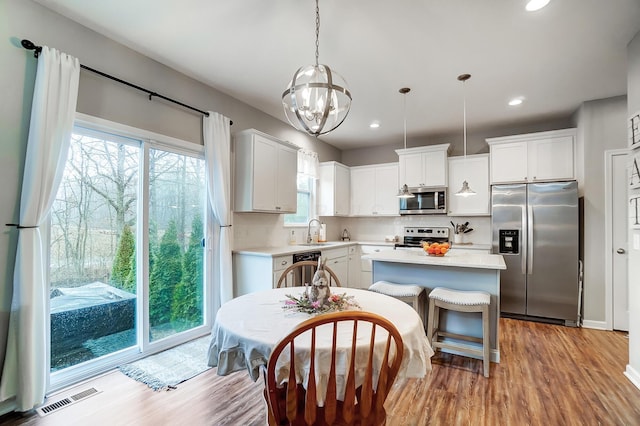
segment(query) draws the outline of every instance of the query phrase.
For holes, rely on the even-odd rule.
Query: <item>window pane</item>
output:
[[[149,150],[150,171],[149,178],[149,304],[150,341],[154,341],[203,324],[203,258],[204,250],[202,243],[204,236],[203,212],[205,211],[205,190],[204,161],[201,159],[154,149]]]
[[[294,214],[285,214],[284,223],[288,225],[306,225],[312,217],[314,213],[313,209],[314,197],[314,179],[302,174],[297,174],[297,212]]]
[[[140,142],[103,133],[99,134],[75,127],[63,178],[51,212],[50,282],[51,370],[55,371],[135,345],[136,283],[134,270],[139,150]]]

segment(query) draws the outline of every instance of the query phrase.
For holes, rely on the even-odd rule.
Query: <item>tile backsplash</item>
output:
[[[432,216],[419,216],[375,217],[320,217],[321,221],[325,223],[327,228],[327,240],[332,241],[341,240],[343,229],[347,228],[353,241],[384,242],[386,236],[398,236],[402,238],[404,226],[436,226],[451,227],[450,222],[459,223],[469,222],[469,226],[475,231],[464,235],[464,242],[479,244],[491,244],[491,220],[490,216],[474,217],[453,217],[436,215]],[[307,227],[284,227],[284,215],[274,214],[248,213],[234,213],[233,231],[234,239],[234,249],[283,246],[289,244],[290,232],[294,230],[297,243],[302,243],[306,239]]]

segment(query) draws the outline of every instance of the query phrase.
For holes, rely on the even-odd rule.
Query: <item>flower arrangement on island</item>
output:
[[[349,296],[345,293],[341,294],[330,294],[328,298],[323,302],[322,300],[312,300],[309,296],[308,291],[305,290],[301,295],[297,297],[287,294],[287,298],[284,303],[283,309],[288,310],[293,310],[299,312],[310,314],[317,314],[354,309],[361,309],[360,305],[355,301],[353,296]]]

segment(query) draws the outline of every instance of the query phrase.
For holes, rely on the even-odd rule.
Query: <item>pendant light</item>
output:
[[[282,95],[282,100],[285,114],[291,125],[297,129],[317,137],[330,132],[338,127],[344,120],[349,113],[352,97],[342,76],[330,69],[327,65],[319,64],[319,36],[320,20],[318,0],[316,0],[316,41],[315,64],[301,67],[295,72],[289,85]]]
[[[404,123],[403,121],[404,127],[404,149],[406,150],[407,146],[406,145],[407,134],[406,125],[406,95],[411,89],[407,87],[399,89],[399,93],[403,94],[403,107]],[[397,197],[400,198],[412,198],[416,196],[409,191],[407,184],[405,183],[399,190]]]
[[[472,76],[469,74],[462,74],[456,78],[463,83],[463,130],[464,152],[464,159],[466,163],[467,151],[467,140],[466,117],[466,95],[464,91],[465,82]],[[470,189],[468,182],[464,179],[461,189],[454,195],[465,197],[476,195],[476,192]]]

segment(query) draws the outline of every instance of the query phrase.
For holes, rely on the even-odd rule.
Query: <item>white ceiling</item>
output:
[[[468,129],[510,124],[519,125],[570,115],[585,101],[626,94],[626,45],[640,29],[640,0],[552,0],[546,8],[533,13],[524,11],[525,0],[320,0],[320,61],[345,77],[353,96],[352,109],[342,126],[320,139],[342,149],[402,142],[403,112],[401,86],[412,88],[407,97],[407,130],[411,138],[462,131],[463,86],[456,77],[465,72],[473,75],[465,85]],[[38,2],[137,51],[286,122],[281,103],[281,95],[297,67],[315,62],[315,5],[313,0],[114,0],[104,1],[68,0],[37,0]],[[526,101],[518,107],[507,107],[508,99],[522,95]],[[367,126],[375,119],[382,125],[375,131]]]

